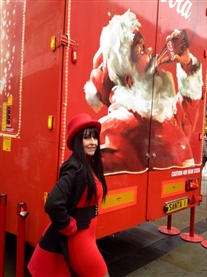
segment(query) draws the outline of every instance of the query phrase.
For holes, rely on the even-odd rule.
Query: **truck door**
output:
[[[26,240],[35,245],[39,239],[49,219],[44,212],[43,196],[45,192],[50,191],[57,179],[59,168],[60,119],[62,90],[63,40],[61,34],[64,33],[65,23],[66,1],[12,1],[1,1],[0,7],[1,21],[1,41],[0,110],[0,137],[1,147],[0,154],[1,165],[0,191],[8,195],[8,209],[7,231],[16,234],[16,206],[19,201],[27,204],[29,213]],[[56,52],[54,47],[58,48]]]
[[[152,220],[163,216],[184,208],[199,204],[201,200],[200,190],[201,182],[201,164],[203,144],[202,140],[203,134],[203,123],[205,104],[205,100],[203,96],[204,82],[206,82],[206,67],[203,54],[205,45],[206,24],[205,7],[204,2],[196,1],[185,1],[181,3],[169,1],[160,1],[159,5],[158,14],[156,45],[157,53],[161,53],[160,59],[162,64],[157,68],[158,72],[154,75],[154,82],[151,125],[150,136],[150,147],[149,172],[147,206],[147,220]],[[173,61],[176,54],[186,57],[186,61],[182,61],[182,65]],[[168,42],[166,42],[166,36],[170,36]],[[163,85],[159,87],[161,81]]]
[[[72,1],[70,19],[70,38],[74,44],[70,46],[68,57],[68,87],[66,91],[67,107],[67,113],[66,122],[73,116],[84,111],[102,122],[101,141],[101,147],[106,179],[109,191],[107,201],[101,205],[98,221],[97,237],[102,237],[139,224],[146,221],[146,211],[149,162],[149,152],[151,107],[153,90],[153,79],[149,80],[146,98],[147,108],[142,107],[141,92],[142,85],[136,78],[135,58],[132,67],[130,62],[133,37],[139,28],[140,34],[135,37],[139,40],[145,40],[147,45],[155,50],[156,42],[157,2],[149,3],[122,1],[123,2],[106,1],[97,3],[93,1]],[[77,54],[77,61],[73,62],[72,55],[74,49]],[[68,157],[70,151],[66,150],[64,158]],[[135,85],[130,87],[130,79]],[[125,27],[128,31],[124,34]],[[105,60],[108,56],[111,60]]]

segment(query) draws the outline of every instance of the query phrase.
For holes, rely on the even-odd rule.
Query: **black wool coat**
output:
[[[66,262],[69,268],[69,258],[67,246],[67,240],[69,235],[71,235],[69,226],[71,222],[71,217],[85,189],[87,184],[87,180],[83,165],[72,155],[71,155],[68,160],[63,163],[60,169],[59,179],[49,194],[49,195],[45,204],[45,211],[49,216],[51,220],[51,223],[43,235],[38,244],[36,248],[28,266],[29,269],[36,268],[38,263],[38,268],[41,268],[41,260],[44,260],[47,252],[51,257],[51,253],[56,254],[63,254]],[[76,229],[77,232],[77,226]]]

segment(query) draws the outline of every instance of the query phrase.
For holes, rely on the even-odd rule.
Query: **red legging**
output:
[[[97,247],[95,236],[95,232],[97,223],[97,217],[93,217],[91,221],[89,229],[85,229],[78,232],[73,236],[70,236],[68,240],[69,256],[70,264],[73,269],[79,277],[102,277],[106,274],[108,270],[104,260],[102,256]]]

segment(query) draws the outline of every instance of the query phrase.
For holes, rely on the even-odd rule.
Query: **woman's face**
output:
[[[86,154],[87,155],[92,156],[94,155],[98,145],[98,139],[96,138],[95,133],[91,133],[89,129],[85,129],[83,135],[83,147]]]

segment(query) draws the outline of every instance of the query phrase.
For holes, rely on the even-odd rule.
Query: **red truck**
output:
[[[101,146],[106,180],[109,190],[106,202],[101,205],[98,218],[97,239],[136,225],[166,216],[169,220],[174,213],[189,208],[194,208],[202,202],[201,186],[204,121],[206,113],[207,57],[207,9],[206,2],[193,0],[177,1],[168,0],[142,1],[115,0],[96,1],[62,0],[58,1],[44,0],[15,0],[0,2],[1,30],[0,119],[0,193],[7,196],[6,231],[17,235],[17,208],[20,203],[26,203],[26,210],[29,214],[26,220],[26,241],[35,247],[49,221],[48,217],[44,212],[44,199],[55,184],[58,177],[60,164],[71,154],[66,146],[67,122],[78,113],[87,113],[102,123]]]

